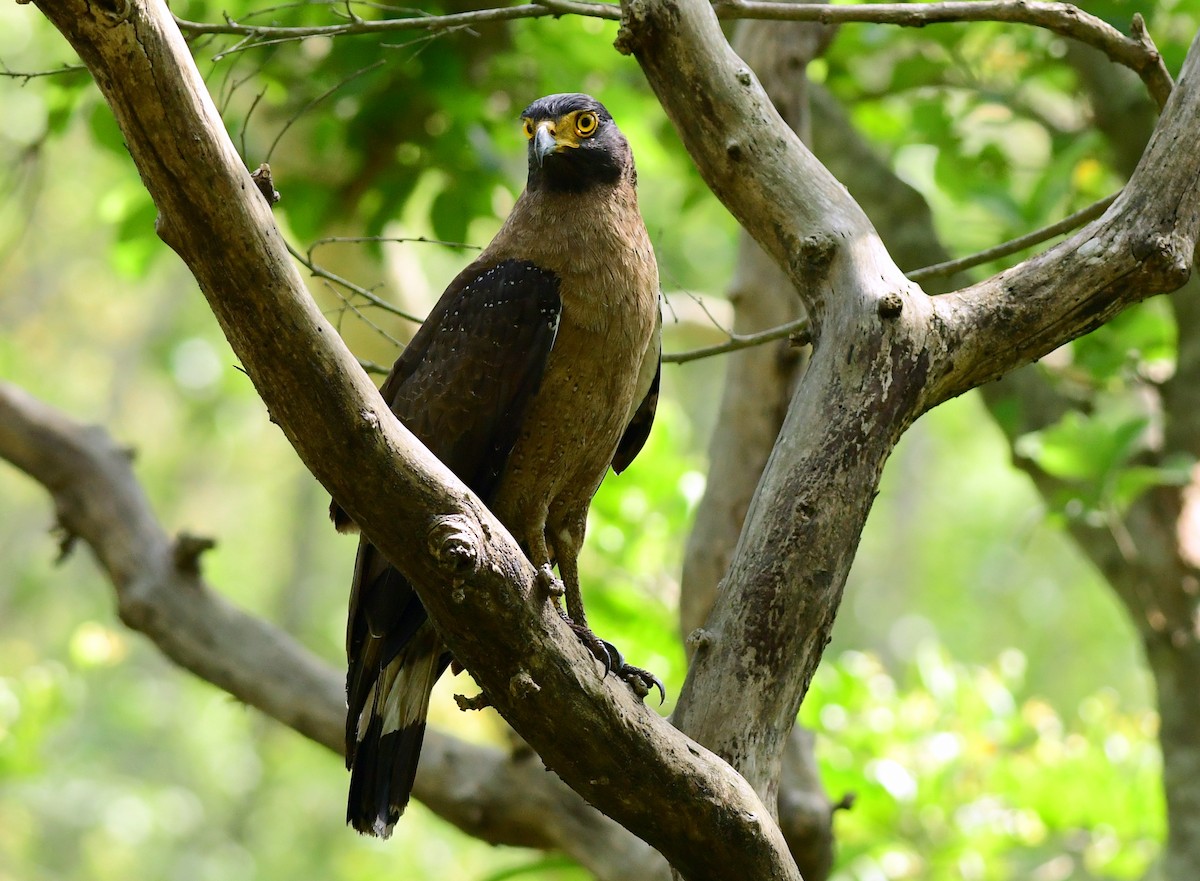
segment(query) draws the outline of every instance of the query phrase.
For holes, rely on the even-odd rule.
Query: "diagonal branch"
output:
[[[272,415],[302,459],[375,544],[411,581],[455,657],[470,670],[494,706],[572,789],[662,852],[682,874],[697,881],[740,874],[767,879],[799,878],[780,831],[754,790],[733,769],[634,698],[624,684],[604,675],[535,585],[535,573],[510,535],[478,500],[398,423],[309,296],[263,200],[237,154],[169,11],[161,0],[127,0],[115,11],[94,0],[39,0],[38,6],[79,52],[115,114],[131,154],[159,212],[157,230],[190,267],[229,340]]]
[[[978,252],[916,269],[906,273],[908,278],[916,282],[948,277],[967,270],[1011,255],[1042,243],[1056,236],[1073,230],[1099,217],[1112,205],[1116,198],[1115,194],[1098,201],[1051,224]]]
[[[554,9],[550,4],[533,3],[441,15],[421,15],[401,18],[369,20],[356,17],[345,23],[332,25],[294,26],[251,25],[228,19],[221,23],[195,22],[176,17],[175,21],[180,30],[190,35],[225,34],[241,35],[253,41],[278,41],[296,40],[317,36],[331,37],[418,30],[435,32],[456,30],[486,23],[562,15],[566,10]],[[571,3],[570,13],[615,20],[619,18],[619,9],[614,5],[599,3]]]
[[[12,386],[0,382],[0,455],[50,491],[61,527],[86,542],[113,584],[119,615],[126,624],[144,634],[173,662],[340,755],[343,745],[345,703],[342,674],[306,650],[283,631],[232,606],[201,577],[195,559],[181,553],[187,538],[171,539],[158,522],[132,468],[130,457],[102,429],[83,426]],[[463,742],[433,730],[428,731],[415,789],[417,797],[454,825],[491,843],[564,851],[606,881],[666,876],[662,865],[646,845],[587,805],[535,759]]]

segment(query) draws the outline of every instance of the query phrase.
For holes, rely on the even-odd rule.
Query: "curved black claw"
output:
[[[604,640],[599,640],[613,659],[612,669],[615,674],[626,682],[640,699],[644,699],[652,689],[657,689],[660,695],[660,705],[665,702],[665,690],[661,681],[652,673],[644,669],[633,666],[626,663],[620,651],[612,644]]]
[[[581,642],[604,666],[604,676],[613,670],[612,653],[616,651],[614,647],[598,637],[586,626],[577,624],[568,616],[564,614],[563,618]]]

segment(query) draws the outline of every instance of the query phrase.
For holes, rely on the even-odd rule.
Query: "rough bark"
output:
[[[770,802],[783,743],[825,644],[882,464],[905,426],[931,405],[1017,367],[1106,320],[1115,310],[1186,279],[1197,230],[1196,160],[1170,147],[1197,130],[1197,94],[1186,76],[1172,97],[1138,175],[1106,216],[1077,236],[985,284],[931,300],[900,276],[865,217],[778,118],[749,70],[724,42],[710,7],[695,0],[645,0],[626,4],[620,44],[634,53],[706,181],[754,237],[789,272],[814,320],[815,348],[750,511],[727,581],[718,597],[680,700],[679,726],[729,759]],[[1200,62],[1193,50],[1188,68]]]
[[[101,428],[82,426],[12,386],[0,382],[0,455],[50,491],[60,525],[68,537],[84,541],[113,585],[119,614],[125,623],[147,636],[169,659],[240,700],[339,754],[344,746],[344,673],[311,654],[284,632],[230,605],[202,576],[197,555],[204,547],[186,536],[170,537],[158,522],[134,474],[131,459]],[[415,789],[416,797],[459,829],[491,843],[565,852],[604,881],[667,878],[666,865],[650,847],[585,803],[528,751],[516,753],[470,744],[432,729],[428,730]]]
[[[710,472],[694,528],[689,537],[683,569],[680,615],[681,632],[687,637],[707,619],[720,580],[726,572],[753,493],[781,427],[793,384],[802,365],[801,352],[786,339],[728,355],[724,388],[709,449]],[[832,29],[805,24],[771,24],[747,21],[737,27],[732,45],[755,71],[776,108],[790,128],[809,141],[808,83],[804,68],[830,38]],[[749,334],[780,326],[801,317],[802,309],[795,289],[776,263],[744,231],[739,234],[738,258],[727,296],[734,309],[734,334]]]
[[[1199,656],[1194,638],[1181,638],[1182,623],[1196,616],[1197,561],[1180,552],[1178,537],[1196,531],[1186,512],[1190,492],[1163,488],[1137,500],[1116,525],[1096,526],[1073,521],[1069,533],[1114,589],[1142,637],[1157,690],[1163,723],[1160,728],[1169,833],[1162,861],[1162,878],[1200,877],[1200,691],[1196,687]],[[813,98],[819,135],[816,151],[874,219],[894,256],[904,265],[920,266],[945,260],[928,209],[918,194],[898,195],[909,189],[854,131],[844,113],[828,95],[818,89]],[[1131,175],[1154,125],[1153,109],[1135,78],[1087,47],[1071,47],[1068,55],[1092,96],[1097,126],[1111,142],[1118,168]],[[1182,452],[1200,459],[1200,284],[1194,278],[1170,297],[1179,333],[1177,370],[1159,389],[1145,388],[1147,394],[1161,395],[1166,422],[1162,447],[1153,454],[1159,458]],[[1049,427],[1078,404],[1058,392],[1043,370],[1031,365],[982,388],[984,401],[996,413],[1005,417],[996,421],[1012,443],[1027,433]],[[1027,458],[1016,458],[1045,499],[1058,498],[1066,487]],[[1124,549],[1115,538],[1124,535]],[[1170,608],[1173,622],[1162,611]]]
[[[470,670],[492,703],[551,768],[582,796],[657,848],[689,879],[718,878],[741,872],[764,878],[799,878],[779,829],[752,788],[720,759],[683,735],[599,669],[535,585],[533,569],[495,518],[390,415],[367,378],[313,304],[286,252],[267,205],[243,168],[167,7],[158,1],[109,5],[78,0],[46,2],[38,6],[75,47],[116,115],[132,157],[158,209],[159,234],[188,264],[256,389],[305,464],[415,586],[457,659]]]
[[[710,467],[705,493],[688,540],[683,567],[679,615],[684,636],[697,632],[710,613],[720,582],[727,570],[755,489],[782,426],[792,389],[805,360],[803,351],[787,338],[729,355],[721,401],[709,448]],[[835,29],[813,24],[788,24],[747,21],[738,25],[732,44],[757,74],[774,105],[791,129],[807,141],[811,132],[806,65],[823,51]],[[832,803],[817,774],[811,733],[795,730],[785,756],[777,811],[792,854],[807,881],[821,881],[828,876],[833,860]],[[740,336],[793,322],[803,314],[797,291],[779,267],[744,230],[739,235],[738,259],[727,296],[734,309],[733,331]],[[685,641],[690,655],[704,636],[701,631]]]

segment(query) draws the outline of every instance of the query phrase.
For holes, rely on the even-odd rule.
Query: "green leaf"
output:
[[[1194,462],[1191,456],[1178,456],[1159,466],[1138,465],[1123,469],[1117,474],[1111,489],[1111,499],[1118,509],[1123,511],[1146,491],[1159,486],[1186,486],[1191,479]]]
[[[1139,414],[1112,424],[1101,418],[1091,418],[1077,411],[1071,411],[1052,427],[1019,437],[1014,445],[1018,454],[1030,459],[1049,475],[1066,480],[1098,482],[1136,451],[1149,419]]]

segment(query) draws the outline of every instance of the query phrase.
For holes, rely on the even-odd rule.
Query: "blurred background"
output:
[[[1081,499],[1047,503],[1013,465],[1010,445],[974,393],[932,411],[907,433],[886,470],[828,651],[800,718],[818,732],[818,758],[831,795],[858,794],[853,809],[838,814],[837,879],[1135,879],[1147,872],[1164,839],[1156,712],[1136,633],[1114,596],[1062,529]],[[66,44],[30,5],[5,4],[0,21],[0,376],[136,449],[136,471],[166,530],[209,536],[218,544],[202,558],[205,577],[234,603],[277,624],[339,668],[354,539],[336,536],[326,520],[327,498],[271,423],[182,263],[153,235],[154,212],[107,108]],[[343,827],[346,775],[340,759],[175,667],[114,617],[112,589],[82,546],[59,564],[53,509],[43,488],[0,463],[0,881],[153,878],[176,879],[583,879],[587,873],[560,857],[478,843],[414,805],[389,843],[359,838]],[[242,49],[231,36],[192,40],[193,51],[248,167],[269,160],[282,198],[275,215],[298,251],[398,308],[421,314],[499,225],[523,185],[525,144],[516,119],[526,103],[547,92],[589,91],[607,104],[636,151],[643,210],[662,265],[667,351],[720,341],[731,310],[723,298],[736,262],[737,226],[699,179],[633,60],[612,50],[616,24],[568,16],[428,35],[315,39]],[[1099,129],[1064,40],[1033,28],[978,23],[911,30],[849,25],[808,71],[841,105],[894,171],[926,197],[945,248],[961,256],[1052,222],[1120,188],[1128,171],[1118,143]],[[627,474],[607,480],[593,508],[582,572],[592,626],[665,680],[669,709],[686,672],[676,617],[684,543],[709,470],[706,451],[725,365],[719,357],[664,368],[665,394],[650,445]],[[1076,351],[1073,362],[1103,395],[1103,408],[1026,442],[1027,455],[1065,457],[1081,483],[1109,478],[1137,452],[1139,439],[1118,432],[1134,410],[1128,376],[1170,376],[1177,337],[1170,310],[1152,299]],[[316,277],[310,289],[361,359],[389,365],[413,324]],[[270,9],[231,0],[171,4],[181,19],[292,23],[333,21],[338,4],[306,3]],[[1200,21],[1199,0],[1179,0],[1140,10],[1174,74]],[[468,739],[501,741],[504,728],[493,714],[459,714],[450,696],[471,686],[449,679],[436,692],[431,721]],[[1123,31],[1141,3],[1088,4]]]

